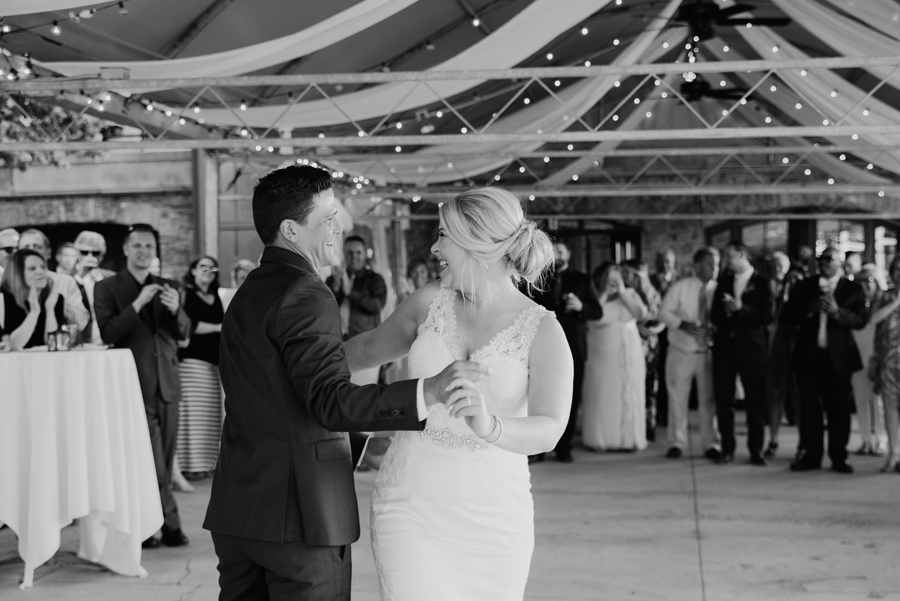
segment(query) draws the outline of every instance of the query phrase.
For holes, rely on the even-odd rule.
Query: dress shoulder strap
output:
[[[418,334],[421,335],[424,331],[429,330],[442,334],[455,324],[455,315],[453,311],[453,302],[455,295],[455,289],[441,287],[430,303],[427,318],[418,328]]]
[[[533,342],[542,319],[552,312],[541,306],[535,306],[524,311],[520,319],[519,331],[519,335],[521,342],[517,354],[522,360],[527,362],[530,349]]]
[[[541,320],[544,316],[553,313],[541,306],[534,306],[522,311],[512,325],[498,333],[489,344],[472,355],[472,360],[496,353],[506,355],[527,363],[531,345],[534,339]]]

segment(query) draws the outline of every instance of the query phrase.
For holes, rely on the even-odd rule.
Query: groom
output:
[[[319,268],[338,264],[333,245],[340,232],[330,173],[308,166],[290,166],[262,177],[253,192],[252,209],[255,227],[265,246],[260,267],[252,271],[232,300],[223,325],[220,352],[220,371],[226,399],[221,449],[204,526],[211,532],[219,562],[220,600],[292,599],[299,600],[350,600],[350,546],[360,535],[350,447],[345,431],[382,430],[421,430],[430,407],[447,399],[454,379],[478,380],[485,369],[474,363],[457,361],[433,378],[359,387],[352,384],[342,347],[340,311],[332,293],[319,276]]]

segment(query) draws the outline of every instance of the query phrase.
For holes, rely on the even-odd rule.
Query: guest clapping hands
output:
[[[11,350],[19,350],[44,344],[46,333],[56,331],[60,324],[65,324],[65,311],[64,300],[57,289],[53,287],[49,279],[47,265],[42,255],[32,250],[23,249],[18,251],[9,257],[0,288],[4,310],[4,322],[0,330],[0,336],[9,335],[8,343]]]

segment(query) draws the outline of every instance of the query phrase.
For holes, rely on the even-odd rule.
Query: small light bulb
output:
[[[50,31],[51,34],[55,36],[60,36],[61,34],[61,29],[57,21],[53,21]]]
[[[588,33],[588,28],[586,27],[582,27],[581,32],[582,35],[587,35]]]
[[[553,60],[554,56],[552,52],[548,53],[547,54],[546,56],[547,60]]]
[[[480,25],[480,20],[477,16],[475,17],[474,17],[472,21],[472,25],[475,27],[479,27]]]

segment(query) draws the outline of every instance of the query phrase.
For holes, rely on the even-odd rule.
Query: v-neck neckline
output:
[[[442,337],[448,350],[455,360],[460,357],[461,353],[459,346],[453,339],[457,331],[457,313],[455,309],[455,302],[457,298],[457,291],[452,289],[448,295],[448,305],[447,310],[448,324]],[[529,311],[534,310],[537,306],[532,307],[528,307],[519,312],[514,321],[509,325],[499,330],[485,343],[469,354],[467,358],[461,360],[471,360],[492,347],[494,343],[502,334],[519,326]]]

